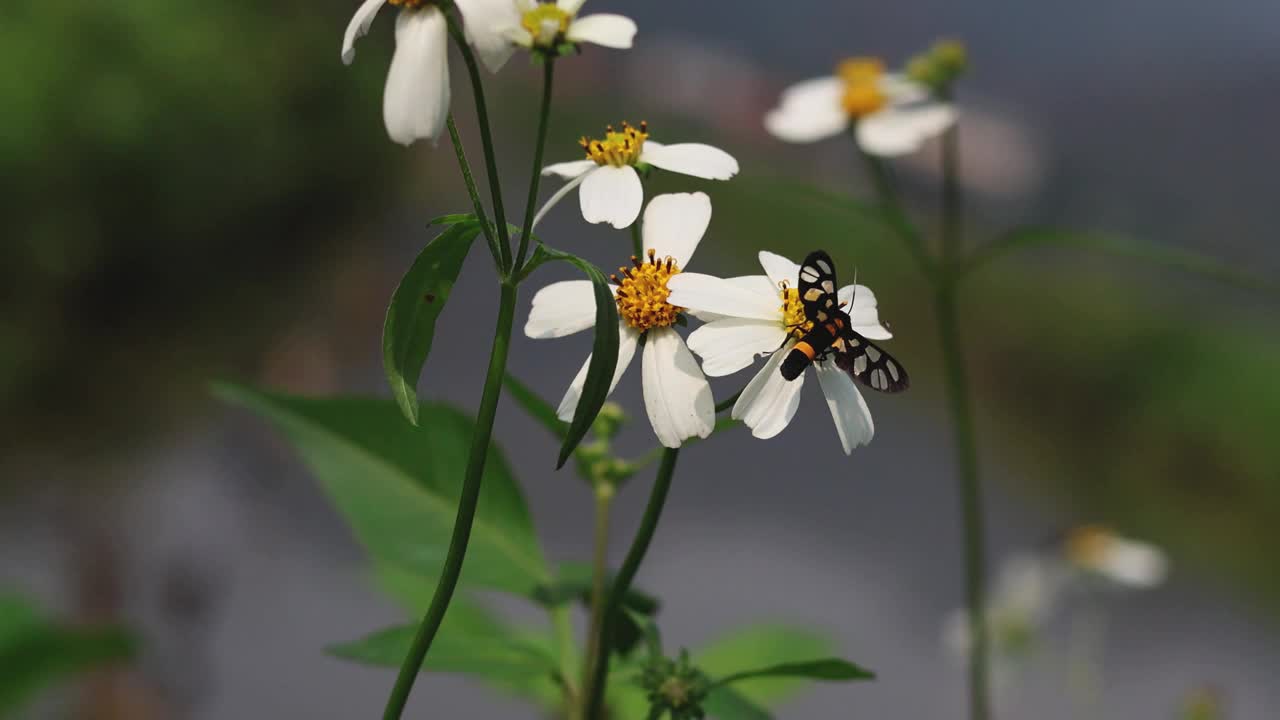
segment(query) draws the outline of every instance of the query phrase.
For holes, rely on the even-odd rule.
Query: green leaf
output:
[[[379,399],[346,397],[318,399],[268,393],[230,385],[218,385],[215,392],[224,399],[250,409],[272,421],[287,436],[376,563],[417,576],[434,585],[450,541],[474,419],[447,405],[423,403],[417,427],[404,422],[392,401]],[[524,499],[500,451],[492,445],[485,467],[481,492],[462,582],[526,595],[551,579]]]
[[[456,213],[439,216],[430,220],[426,225],[429,227],[436,225],[448,226],[457,224],[470,222],[475,223],[479,226],[479,221],[477,217],[474,213]]]
[[[504,382],[510,396],[535,420],[557,438],[563,440],[569,425],[558,418],[555,408],[547,402],[533,390],[509,373],[506,373]]]
[[[590,607],[593,584],[593,569],[587,563],[561,563],[555,581],[534,590],[534,600],[547,607],[556,607],[576,600],[584,607]],[[613,647],[618,654],[627,656],[644,636],[644,629],[631,613],[641,616],[653,616],[659,611],[660,603],[656,597],[632,587],[624,595],[622,606],[625,611],[616,618],[613,630]],[[606,577],[606,588],[613,583],[614,575],[611,570]]]
[[[1206,277],[1228,285],[1261,292],[1280,297],[1280,283],[1265,276],[1242,270],[1203,254],[1115,234],[1084,232],[1038,227],[1028,227],[1012,230],[976,251],[965,264],[965,271],[970,272],[983,268],[993,260],[1018,250],[1042,246],[1072,247],[1111,254]]]
[[[31,700],[41,691],[69,677],[101,665],[130,658],[135,651],[135,642],[128,632],[118,627],[68,627],[51,622],[27,601],[11,596],[0,596],[0,716],[7,717]]]
[[[561,468],[589,430],[606,399],[617,362],[619,339],[618,317],[614,296],[603,273],[592,264],[573,255],[538,244],[527,266],[526,272],[548,262],[557,260],[571,263],[585,274],[592,281],[596,311],[593,349],[581,396],[561,447],[556,468]]]
[[[716,685],[725,685],[753,678],[772,677],[788,677],[835,681],[870,680],[875,678],[875,674],[843,659],[835,658],[825,658],[815,660],[795,662],[786,662],[751,670],[740,671],[724,677],[716,681]]]
[[[758,625],[735,631],[694,652],[695,664],[711,677],[726,677],[741,671],[779,663],[800,662],[830,654],[833,649],[824,636],[810,630],[784,625]],[[763,677],[744,680],[732,688],[747,699],[761,706],[771,706],[794,693],[805,685],[806,680],[793,677]]]
[[[708,713],[709,717],[719,720],[771,720],[772,714],[735,689],[723,686],[714,688],[709,692],[702,704],[703,709]]]
[[[418,421],[417,382],[431,348],[436,322],[446,303],[471,245],[481,228],[477,221],[462,219],[451,225],[423,249],[407,271],[393,295],[385,316],[383,335],[383,365],[392,393],[405,417],[415,425]]]

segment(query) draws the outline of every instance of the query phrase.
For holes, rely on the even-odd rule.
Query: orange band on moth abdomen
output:
[[[806,342],[800,341],[795,345],[795,349],[798,350],[808,357],[811,362],[817,354],[813,347]]]

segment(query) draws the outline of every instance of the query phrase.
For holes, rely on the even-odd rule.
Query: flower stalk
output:
[[[457,130],[453,114],[447,116],[447,127],[465,185],[472,203],[475,214],[480,221],[482,230],[491,253],[497,266],[501,269],[502,263],[502,254],[499,248],[497,239],[494,234],[494,229],[486,213],[482,202],[468,161],[466,157],[463,143]]]
[[[455,591],[469,541],[477,507],[485,463],[487,458],[505,373],[517,299],[516,286],[509,281],[501,284],[499,309],[492,349],[466,468],[453,531],[440,578],[427,611],[416,633],[408,655],[403,662],[383,715],[384,720],[396,720],[400,718],[414,683]]]
[[[612,629],[625,597],[646,554],[661,516],[671,484],[679,454],[679,448],[666,448],[664,452],[650,496],[639,527],[621,567],[608,593],[601,619],[598,644],[587,653],[595,659],[589,666],[589,681],[584,688],[583,720],[589,720],[603,717],[603,702],[612,642]]]
[[[595,499],[595,521],[593,541],[593,569],[590,608],[590,622],[586,647],[587,655],[584,666],[583,688],[590,688],[592,680],[591,675],[598,660],[597,656],[603,649],[601,642],[602,630],[605,618],[605,606],[607,578],[607,556],[609,525],[612,501],[615,495],[615,488],[610,482],[597,482],[594,489]]]
[[[552,96],[555,56],[546,53],[542,59],[544,73],[543,90],[530,184],[524,219],[514,265],[515,270],[521,268],[524,263],[528,249],[530,236],[532,232],[536,204],[539,188],[545,143],[549,120]]]

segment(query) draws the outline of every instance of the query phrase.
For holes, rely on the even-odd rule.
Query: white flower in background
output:
[[[772,438],[786,428],[798,408],[804,375],[788,382],[780,375],[779,366],[793,345],[812,325],[806,322],[798,288],[800,265],[771,252],[761,252],[758,257],[766,275],[723,279],[697,273],[684,273],[670,281],[670,301],[709,321],[689,336],[689,347],[703,359],[703,372],[712,377],[728,375],[750,366],[759,355],[772,353],[763,367],[747,385],[733,408],[732,417],[743,421],[757,438]],[[865,402],[851,377],[828,359],[813,363],[845,453],[871,441],[875,427]],[[876,296],[865,286],[848,285],[838,291],[839,300],[848,308],[853,330],[871,340],[892,338],[892,334],[879,323]]]
[[[881,62],[874,59],[858,58],[841,62],[835,75],[808,80],[789,87],[782,93],[779,106],[765,116],[765,127],[773,135],[787,142],[808,143],[839,135],[853,126],[859,146],[868,153],[879,156],[899,156],[917,151],[925,141],[943,132],[954,124],[957,114],[952,104],[933,99],[927,87],[898,73],[886,73]]]
[[[690,437],[707,438],[714,428],[715,412],[710,386],[682,338],[673,327],[683,309],[668,302],[668,281],[682,273],[706,230],[711,216],[711,203],[706,193],[668,194],[655,197],[647,206],[642,229],[646,258],[632,258],[633,268],[620,268],[621,276],[613,276],[615,297],[618,308],[620,345],[610,394],[626,370],[643,339],[642,384],[647,414],[657,437],[664,446],[674,448]],[[524,332],[531,338],[559,338],[594,327],[595,305],[591,282],[584,280],[555,282],[536,293]],[[590,361],[589,356],[569,387],[557,411],[559,418],[570,421],[578,404]]]
[[[663,145],[649,139],[647,122],[635,128],[623,121],[620,131],[608,126],[605,137],[600,139],[581,138],[579,143],[586,155],[586,159],[550,165],[543,169],[542,175],[555,175],[570,180],[548,200],[535,219],[535,224],[562,198],[578,185],[581,209],[584,219],[591,223],[607,222],[618,229],[629,227],[637,218],[643,203],[643,185],[637,170],[637,166],[650,166],[705,179],[726,180],[736,175],[739,169],[737,161],[723,150],[704,144],[690,143]]]
[[[366,34],[378,10],[386,3],[401,6],[395,29],[396,47],[386,81],[383,106],[384,122],[391,140],[407,146],[419,139],[436,140],[445,126],[450,100],[450,89],[447,62],[448,36],[446,20],[438,7],[423,0],[366,0],[357,10],[345,32],[341,58],[346,65],[354,59],[354,41]]]
[[[1064,543],[1064,553],[1067,561],[1077,569],[1094,574],[1121,586],[1143,589],[1154,587],[1164,582],[1168,572],[1168,558],[1161,549],[1151,544],[1119,536],[1107,528],[1097,525],[1084,525],[1069,532]]]
[[[532,49],[553,50],[564,44],[591,43],[611,48],[624,49],[630,48],[637,30],[634,20],[615,14],[596,14],[580,17],[576,15],[586,0],[563,0],[544,2],[533,0],[455,0],[465,20],[467,37],[477,49],[487,68],[495,73],[503,66],[517,47]]]
[[[1020,659],[1031,652],[1054,610],[1058,607],[1067,579],[1062,567],[1039,555],[1017,553],[1002,562],[997,579],[987,596],[987,619],[993,654],[998,658],[1008,661]],[[952,611],[943,623],[943,643],[959,660],[967,657],[972,645],[972,634],[966,609],[961,608]]]

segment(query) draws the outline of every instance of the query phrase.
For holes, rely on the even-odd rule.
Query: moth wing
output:
[[[808,254],[801,266],[799,274],[799,296],[805,311],[806,318],[816,322],[825,322],[839,310],[835,269],[834,263],[825,251],[818,250]]]
[[[888,353],[855,331],[846,328],[838,344],[833,346],[833,360],[838,367],[862,384],[880,392],[893,393],[901,392],[909,388],[909,378],[906,371],[899,362]]]

